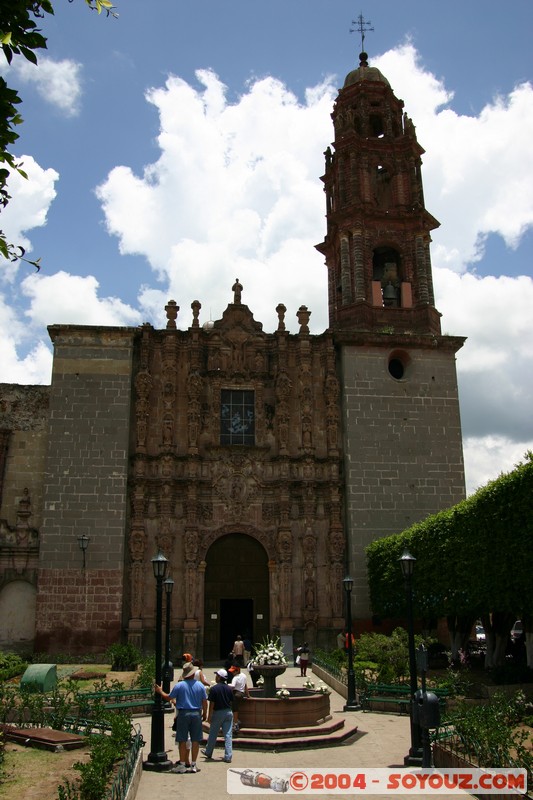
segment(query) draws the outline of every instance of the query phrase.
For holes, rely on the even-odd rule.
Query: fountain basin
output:
[[[287,698],[277,698],[263,697],[261,689],[250,689],[250,698],[242,702],[239,708],[239,720],[243,728],[269,729],[316,726],[331,718],[329,694],[323,694],[304,689],[289,689],[291,695]]]

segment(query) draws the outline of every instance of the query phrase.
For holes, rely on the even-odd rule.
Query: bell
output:
[[[383,290],[383,301],[385,306],[391,306],[397,304],[397,291],[390,280]]]

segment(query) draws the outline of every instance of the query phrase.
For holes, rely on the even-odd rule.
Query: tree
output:
[[[36,21],[44,18],[46,14],[55,14],[51,0],[0,0],[0,43],[5,58],[10,65],[14,56],[21,56],[34,64],[38,63],[36,51],[47,47],[46,39],[42,34]],[[0,76],[0,209],[5,207],[11,198],[7,187],[10,171],[16,171],[27,179],[22,163],[17,161],[11,148],[19,137],[15,127],[23,122],[18,110],[21,100],[17,92],[9,87],[4,79]],[[39,269],[40,258],[33,262],[25,259],[25,249],[8,242],[4,233],[0,229],[0,255],[11,261],[23,260]],[[117,16],[110,0],[85,0],[87,5],[98,13],[105,12],[107,16]]]
[[[533,453],[529,452],[522,463],[509,473],[502,475],[456,506],[432,516],[400,534],[374,542],[367,548],[368,570],[373,613],[394,617],[404,613],[405,596],[398,559],[406,548],[417,558],[413,579],[413,597],[416,614],[427,619],[447,616],[452,639],[452,652],[464,643],[476,619],[482,619],[487,639],[486,666],[494,666],[502,662],[512,623],[518,616],[524,624],[528,665],[533,666],[533,507]]]

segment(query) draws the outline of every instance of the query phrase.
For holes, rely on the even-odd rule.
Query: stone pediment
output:
[[[247,305],[241,304],[233,303],[228,305],[226,309],[223,313],[222,319],[215,321],[213,325],[213,329],[222,334],[233,333],[228,338],[233,340],[237,338],[241,340],[251,334],[255,334],[263,331],[263,325],[255,320],[252,313]]]

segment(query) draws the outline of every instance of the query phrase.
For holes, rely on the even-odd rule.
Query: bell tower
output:
[[[464,343],[464,337],[443,335],[434,296],[430,251],[431,233],[440,224],[425,208],[421,173],[422,153],[413,124],[383,73],[368,64],[368,56],[363,51],[358,68],[348,73],[333,108],[334,142],[325,150],[326,237],[316,248],[324,255],[328,273],[329,327],[333,338],[341,401],[344,511],[349,573],[355,579],[352,597],[354,620],[359,631],[368,626],[372,611],[366,572],[366,548],[373,540],[401,532],[427,516],[459,503],[465,496],[462,439],[455,356]]]
[[[332,113],[335,137],[332,150],[327,147],[324,181],[327,207],[327,230],[325,241],[316,247],[325,257],[328,273],[329,324],[332,330],[387,331],[440,335],[440,314],[435,310],[430,253],[431,231],[439,226],[438,221],[425,209],[421,170],[421,157],[424,151],[417,141],[415,127],[404,111],[404,103],[395,96],[388,81],[377,68],[368,66],[368,55],[362,52],[359,67],[348,74],[340,91]]]

